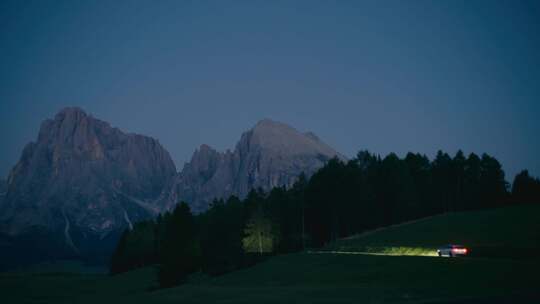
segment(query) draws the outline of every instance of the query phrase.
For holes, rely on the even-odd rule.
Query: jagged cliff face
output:
[[[333,157],[345,158],[320,140],[312,133],[302,133],[287,125],[266,119],[256,124],[256,126],[242,135],[233,152],[227,151],[223,153],[218,152],[206,145],[201,146],[194,154],[191,160],[177,176],[175,181],[167,191],[163,203],[165,208],[170,208],[178,202],[183,200],[189,203],[194,211],[199,212],[206,210],[213,198],[226,198],[232,194],[244,198],[251,189],[260,188],[267,190],[277,186],[291,186],[303,171],[308,177],[325,164],[325,162]]]
[[[93,239],[100,240],[129,226],[135,221],[150,217],[159,211],[159,207],[153,204],[162,192],[164,185],[170,184],[176,173],[175,166],[168,153],[156,140],[145,136],[124,133],[105,122],[96,119],[77,108],[66,108],[57,114],[55,118],[42,123],[37,141],[26,145],[19,161],[9,175],[7,182],[7,191],[3,201],[0,205],[0,232],[13,236],[22,235],[37,231],[65,239],[65,243],[72,251],[78,251],[85,246],[85,239]]]

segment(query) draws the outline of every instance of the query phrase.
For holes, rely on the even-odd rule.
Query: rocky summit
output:
[[[308,177],[325,164],[332,157],[345,158],[310,132],[302,133],[292,127],[282,123],[265,119],[260,121],[250,130],[243,134],[233,151],[218,152],[207,145],[202,145],[193,155],[190,162],[186,164],[164,196],[162,205],[166,208],[170,208],[180,201],[187,201],[195,212],[205,211],[214,198],[226,198],[233,194],[243,199],[251,189],[259,189],[268,190],[277,186],[291,186],[302,172]]]
[[[125,133],[103,121],[97,119],[78,108],[65,108],[53,118],[42,122],[37,140],[26,145],[19,161],[10,172],[3,200],[0,205],[0,233],[16,240],[27,239],[35,243],[36,235],[48,245],[58,247],[46,251],[82,255],[102,246],[96,246],[96,242],[105,243],[109,238],[112,245],[120,232],[137,221],[151,217],[160,211],[159,207],[153,204],[163,191],[163,186],[169,184],[176,174],[176,168],[168,153],[157,140],[146,136]]]

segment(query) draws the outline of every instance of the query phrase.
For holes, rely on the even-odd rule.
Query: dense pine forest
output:
[[[409,153],[403,159],[392,153],[383,159],[366,151],[360,151],[355,158],[345,163],[337,159],[331,159],[308,180],[302,174],[291,188],[274,188],[268,193],[253,189],[244,200],[232,196],[225,200],[216,198],[208,211],[194,216],[185,202],[179,203],[173,211],[159,216],[154,220],[136,223],[132,230],[124,231],[111,261],[111,273],[114,274],[149,265],[159,265],[159,281],[163,288],[183,283],[189,274],[201,272],[211,275],[218,275],[251,265],[271,255],[300,251],[309,248],[320,248],[335,240],[376,228],[443,213],[499,207],[510,204],[540,203],[540,181],[523,171],[516,176],[511,186],[507,183],[500,163],[494,158],[486,154],[479,156],[471,153],[467,158],[460,150],[452,157],[440,151],[432,162],[424,155]]]

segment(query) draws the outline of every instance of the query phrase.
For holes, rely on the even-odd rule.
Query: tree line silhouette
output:
[[[136,223],[133,228],[124,232],[111,259],[111,273],[118,273],[149,265],[159,265],[158,279],[162,287],[174,286],[185,281],[189,274],[199,271],[211,275],[218,275],[251,265],[268,255],[294,252],[310,248],[319,248],[337,239],[372,229],[441,213],[499,207],[510,204],[540,202],[540,180],[523,171],[517,175],[510,190],[500,163],[494,158],[486,154],[479,156],[473,153],[467,157],[459,150],[453,158],[440,150],[432,162],[425,155],[408,153],[403,159],[392,153],[384,158],[361,150],[353,160],[343,162],[336,158],[330,160],[308,180],[302,174],[291,188],[277,187],[266,193],[260,190],[252,190],[243,201],[233,195],[227,199],[215,199],[207,212],[196,215],[192,214],[187,204],[182,202],[172,211],[159,216],[154,220]]]

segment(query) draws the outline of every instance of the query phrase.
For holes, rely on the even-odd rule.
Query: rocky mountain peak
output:
[[[113,128],[107,123],[100,120],[96,119],[79,108],[75,107],[69,107],[63,109],[55,115],[55,119],[47,119],[41,125],[38,138],[38,143],[47,143],[52,146],[56,146],[56,158],[65,150],[74,150],[77,152],[88,152],[98,158],[103,157],[103,152],[104,148],[99,137],[118,137],[121,132]]]
[[[328,160],[333,157],[344,158],[338,153],[320,140],[312,133],[305,134],[286,124],[268,119],[264,119],[256,123],[254,127],[243,133],[233,152],[219,152],[203,144],[193,155],[192,160],[183,167],[168,195],[168,201],[164,203],[169,208],[179,201],[183,200],[189,203],[194,211],[198,212],[206,210],[210,202],[216,198],[226,198],[232,194],[243,198],[251,189],[258,188],[268,190],[277,186],[291,186],[302,172],[309,176],[322,166]]]
[[[172,181],[177,171],[169,154],[155,139],[140,135],[125,133],[86,113],[80,108],[70,107],[62,110],[52,119],[46,120],[42,123],[37,141],[26,146],[19,161],[10,172],[8,189],[3,202],[0,206],[0,232],[12,235],[21,235],[37,229],[55,238],[63,238],[68,247],[77,248],[87,243],[80,238],[99,240],[123,230],[134,222],[152,216],[161,209],[153,203],[162,192],[164,187]]]
[[[184,171],[186,172],[190,171],[190,174],[194,174],[202,176],[207,178],[208,176],[212,175],[221,157],[220,153],[209,146],[205,144],[203,144],[194,152],[190,162],[186,166]]]
[[[336,151],[324,143],[312,132],[301,133],[296,129],[286,124],[267,119],[263,119],[257,123],[254,127],[243,135],[240,141],[239,145],[251,150],[264,149],[271,150],[275,153],[282,155],[334,155],[343,158],[340,154],[336,154]]]
[[[266,137],[279,135],[283,135],[291,133],[298,132],[294,128],[286,124],[279,122],[267,118],[259,121],[254,126],[250,131],[254,134],[261,137]]]
[[[55,120],[60,121],[65,121],[63,120],[72,121],[77,121],[82,119],[88,116],[86,112],[82,109],[78,107],[66,107],[62,109],[55,115]]]
[[[209,155],[217,153],[217,151],[208,145],[204,144],[203,144],[194,152],[193,157],[198,157],[206,155]]]
[[[286,128],[291,128],[290,126],[285,124],[268,118],[264,118],[264,119],[259,120],[252,129],[255,131],[256,130],[267,130],[283,128],[288,129]]]

